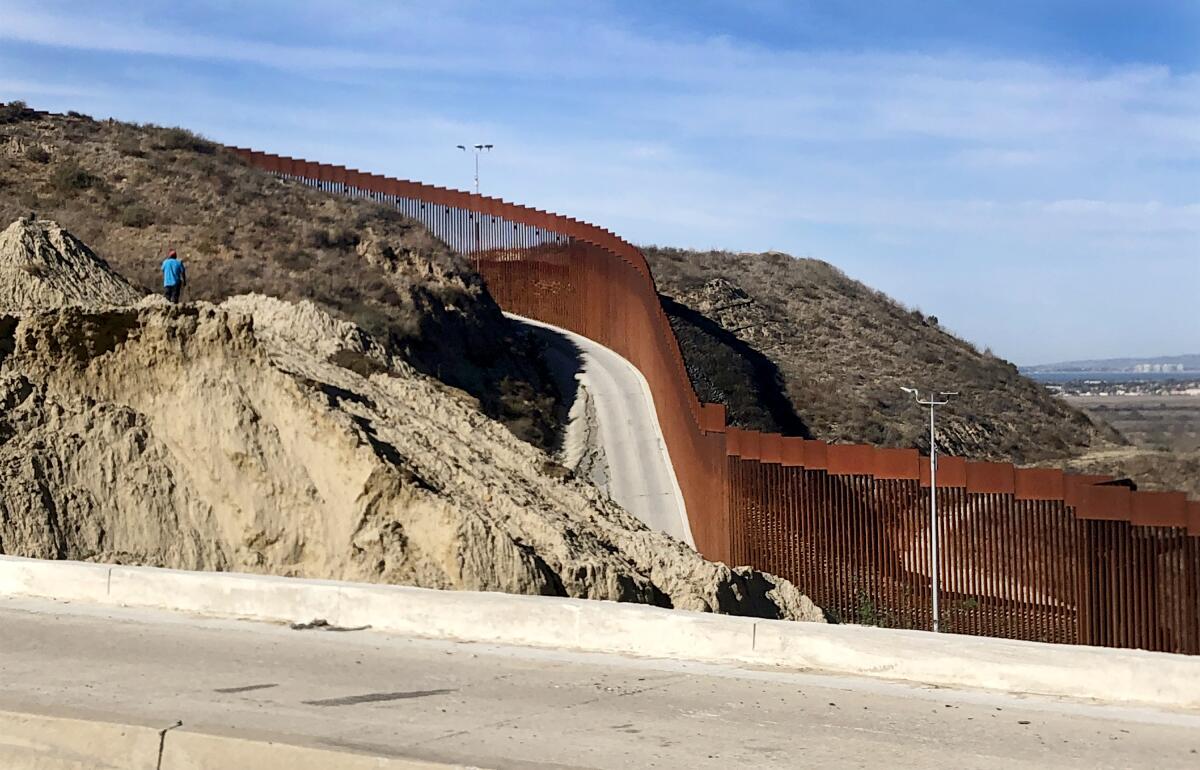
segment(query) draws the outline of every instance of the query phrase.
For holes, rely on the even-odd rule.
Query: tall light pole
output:
[[[475,193],[478,195],[480,191],[479,178],[479,162],[480,154],[484,151],[489,151],[495,146],[492,144],[474,144],[469,147],[461,144],[456,146],[465,152],[473,149],[475,158],[475,173],[474,177],[475,189]]]
[[[919,391],[915,388],[901,387],[903,391],[914,396],[917,404],[929,407],[930,453],[930,515],[931,531],[930,550],[932,585],[932,631],[939,632],[939,557],[936,496],[936,479],[937,457],[935,430],[935,413],[936,407],[948,404],[950,396],[957,396],[959,392],[939,392],[940,400],[931,392],[930,397],[924,400],[920,397]]]

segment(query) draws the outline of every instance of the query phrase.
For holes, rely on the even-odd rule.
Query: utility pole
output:
[[[469,147],[461,144],[456,147],[465,152],[470,150],[474,150],[475,162],[475,172],[474,176],[475,192],[478,196],[480,192],[479,175],[479,164],[480,154],[484,151],[489,151],[495,146],[492,144],[474,144]]]
[[[939,631],[939,552],[937,518],[936,485],[937,454],[935,430],[935,413],[936,407],[948,404],[950,396],[958,396],[959,392],[940,392],[941,401],[931,392],[929,399],[922,400],[918,390],[914,388],[902,387],[901,390],[914,396],[917,404],[929,407],[930,453],[930,551],[932,586],[932,629],[935,633]]]

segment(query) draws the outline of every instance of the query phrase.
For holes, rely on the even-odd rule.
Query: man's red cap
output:
[[[172,249],[171,248],[168,252],[168,256],[173,257],[173,256],[177,256],[176,250]]]

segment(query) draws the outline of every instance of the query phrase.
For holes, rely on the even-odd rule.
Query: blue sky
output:
[[[0,100],[22,99],[40,108],[186,126],[218,140],[454,187],[471,185],[471,165],[455,144],[487,140],[497,147],[483,162],[483,192],[599,223],[636,243],[778,251],[819,258],[923,311],[974,342],[1023,365],[1061,359],[1200,352],[1200,1],[786,2],[781,0],[614,2],[219,2],[66,3],[0,0]]]

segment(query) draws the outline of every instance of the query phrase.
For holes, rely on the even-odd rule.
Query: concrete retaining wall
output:
[[[763,620],[671,610],[630,604],[492,593],[460,592],[227,573],[209,573],[0,557],[0,595],[19,595],[277,622],[307,622],[318,618],[341,627],[366,626],[403,635],[712,662],[774,666],[871,677],[948,687],[979,688],[1112,702],[1200,709],[1200,658],[1143,651],[1046,644],[949,634]]]

